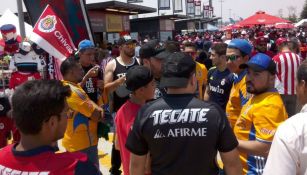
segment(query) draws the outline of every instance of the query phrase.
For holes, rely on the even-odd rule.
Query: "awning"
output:
[[[137,21],[151,20],[156,19],[168,19],[176,21],[181,19],[185,19],[190,17],[185,15],[173,14],[175,15],[167,15],[155,16],[149,17],[139,18],[131,19],[129,20],[134,22]]]
[[[139,5],[126,3],[117,1],[106,1],[108,2],[103,2],[87,4],[86,6],[88,10],[103,10],[112,12],[128,14],[133,15],[137,14],[150,13],[156,12],[156,8],[153,8]]]
[[[263,25],[275,25],[277,23],[290,23],[290,21],[274,16],[267,14],[266,13],[262,11],[259,11],[255,14],[237,23],[238,25],[243,26]]]

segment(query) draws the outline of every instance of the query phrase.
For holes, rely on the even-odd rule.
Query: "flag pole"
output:
[[[20,34],[23,39],[26,37],[25,29],[24,20],[24,15],[23,11],[22,0],[16,0],[17,2],[18,14],[19,22]]]

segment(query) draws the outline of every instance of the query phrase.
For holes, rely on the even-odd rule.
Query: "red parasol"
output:
[[[243,26],[263,25],[273,25],[277,23],[290,23],[290,21],[274,16],[267,14],[266,13],[262,11],[257,11],[255,15],[249,17],[243,20],[236,24]]]
[[[289,23],[277,23],[275,26],[275,28],[280,29],[292,29],[296,27],[292,24],[290,23]]]
[[[228,25],[223,27],[222,30],[223,31],[232,30],[241,28],[241,26],[237,24],[230,24]]]

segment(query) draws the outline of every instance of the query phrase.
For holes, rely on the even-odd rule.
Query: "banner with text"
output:
[[[61,20],[56,14],[51,7],[52,6],[47,5],[47,6],[39,18],[37,22],[34,27],[33,32],[30,38],[31,42],[32,41],[42,48],[51,55],[62,60],[63,60],[72,54],[76,49],[72,40],[65,26]]]
[[[87,11],[85,7],[85,0],[23,0],[30,18],[32,25],[36,24],[38,19],[48,4],[49,4],[57,15],[62,21],[65,25],[76,47],[79,43],[79,42],[85,39],[89,39],[92,40],[91,26],[90,26],[88,18]]]

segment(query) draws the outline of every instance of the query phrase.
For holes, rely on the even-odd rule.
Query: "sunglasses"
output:
[[[227,57],[226,55],[227,61],[229,60],[232,61],[238,60],[237,59],[242,56],[237,55],[228,55]]]
[[[135,48],[136,46],[136,44],[132,43],[131,44],[127,44],[125,45],[129,48]]]

